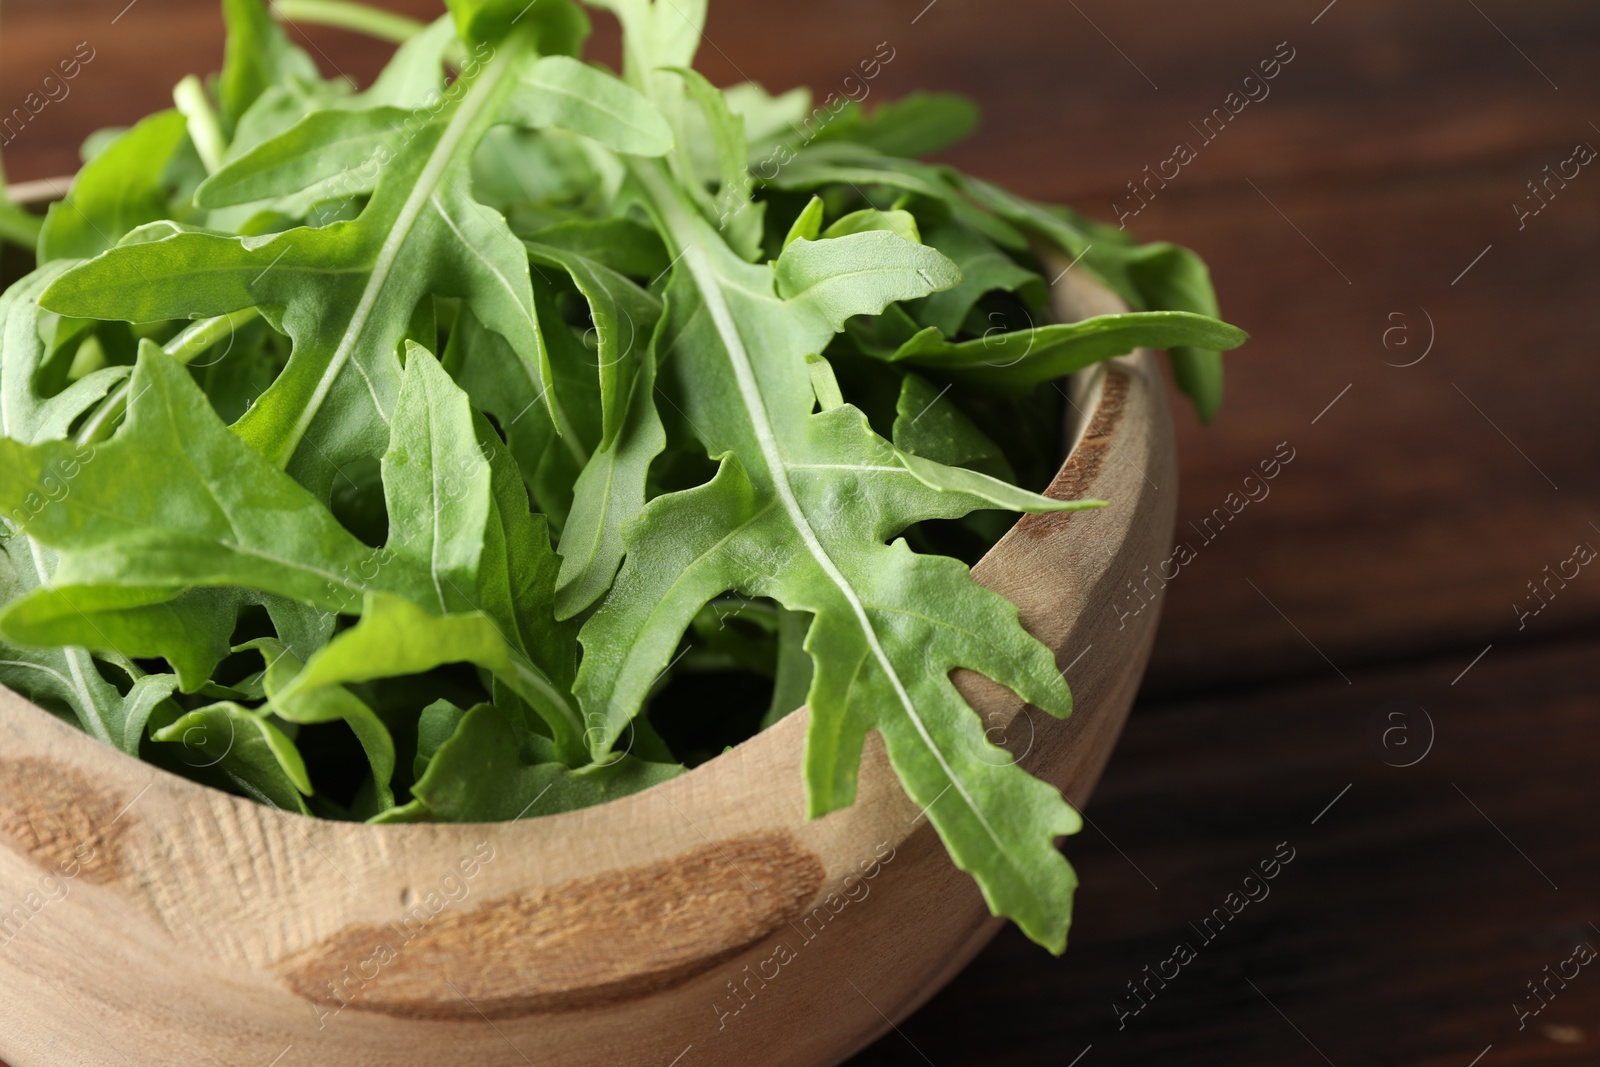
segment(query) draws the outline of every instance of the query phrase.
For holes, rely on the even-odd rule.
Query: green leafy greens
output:
[[[129,754],[295,813],[379,822],[512,820],[594,805],[659,785],[807,705],[805,780],[813,818],[852,805],[865,737],[879,732],[902,783],[991,906],[1055,952],[1064,949],[1076,879],[1055,844],[1081,821],[1061,795],[992,743],[950,677],[975,670],[1052,715],[1067,716],[1072,699],[1052,652],[1023,630],[1013,604],[973,582],[967,565],[1005,530],[1005,515],[1102,507],[1039,495],[1059,460],[1056,379],[1144,346],[1170,350],[1178,383],[1208,419],[1221,401],[1221,354],[1245,338],[1220,320],[1205,267],[1186,249],[1154,244],[916,158],[975,127],[977,110],[958,97],[923,95],[806,130],[809,96],[714,86],[692,68],[706,1],[596,0],[625,30],[622,75],[580,60],[590,20],[572,0],[451,0],[430,27],[341,0],[299,0],[282,8],[400,42],[392,63],[365,92],[323,77],[256,0],[223,0],[230,37],[220,77],[179,83],[175,106],[107,140],[44,220],[0,202],[0,238],[35,248],[37,269],[0,296],[0,681]],[[1135,309],[1073,323],[1049,322],[1046,261],[1068,256]]]

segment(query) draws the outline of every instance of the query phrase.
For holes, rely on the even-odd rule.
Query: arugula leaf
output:
[[[743,118],[747,137],[753,147],[764,147],[775,139],[792,135],[795,130],[812,111],[812,92],[807,88],[797,87],[777,95],[770,94],[757,83],[746,82],[727,87],[722,91],[732,111]]]
[[[185,116],[174,110],[151,115],[120,136],[78,173],[63,201],[50,205],[39,240],[38,258],[41,265],[63,259],[88,259],[105,251],[144,224],[170,219],[185,220],[191,213],[185,205],[203,174],[188,139]]]
[[[178,689],[178,678],[173,675],[140,675],[126,695],[122,695],[105,678],[93,656],[82,647],[21,647],[0,639],[0,682],[44,706],[70,709],[86,732],[130,755],[137,756],[146,723],[155,709]],[[47,550],[27,537],[0,537],[0,601],[12,601],[48,582],[53,560]]]
[[[5,198],[4,193],[0,191],[0,242],[7,242],[25,248],[32,249],[36,244],[42,228],[42,219],[25,211]]]
[[[655,372],[650,340],[663,313],[660,300],[603,265],[566,249],[529,243],[533,260],[566,270],[589,306],[596,334],[603,433],[597,449],[584,466],[573,489],[573,508],[562,534],[562,572],[558,587],[558,616],[569,619],[591,605],[607,590],[623,555],[620,527],[644,506],[648,465],[665,447],[665,437],[653,401]],[[625,443],[618,440],[626,418],[631,431]]]
[[[1206,266],[1194,252],[1172,244],[1136,245],[1127,234],[1116,228],[1093,222],[1065,210],[1034,204],[988,182],[951,172],[953,180],[980,204],[1026,230],[1037,233],[1103,280],[1135,310],[1188,312],[1216,319],[1221,312]],[[1221,407],[1223,375],[1221,353],[1232,345],[1198,343],[1175,343],[1169,351],[1180,390],[1193,401],[1203,422],[1209,422]]]
[[[1026,233],[1042,238],[1100,278],[1136,310],[1184,311],[1215,318],[1219,309],[1204,265],[1191,251],[1171,245],[1136,246],[1125,233],[1067,212],[1035,204],[994,185],[952,170],[891,157],[864,144],[820,142],[798,152],[795,159],[770,181],[782,189],[809,190],[840,182],[861,186],[886,186],[943,204],[959,224],[1016,253],[1027,249]],[[1203,421],[1213,417],[1221,401],[1221,347],[1178,343],[1170,353],[1181,389],[1194,401]],[[953,321],[946,315],[942,324],[948,328]]]
[[[395,806],[391,783],[396,763],[395,745],[388,729],[374,711],[352,692],[341,687],[329,687],[291,696],[289,689],[304,665],[280,640],[264,638],[243,645],[240,649],[260,652],[265,662],[263,678],[266,696],[273,713],[286,722],[305,725],[342,721],[349,725],[367,755],[380,810],[387,810]]]
[[[23,522],[25,531],[66,551],[54,585],[11,602],[0,617],[0,627],[42,611],[58,617],[157,604],[192,586],[241,586],[287,596],[332,612],[351,612],[351,599],[387,589],[403,593],[367,597],[360,623],[317,654],[279,698],[287,708],[304,692],[334,684],[422,672],[446,663],[474,662],[493,670],[550,721],[566,754],[582,752],[582,728],[567,698],[489,616],[478,610],[438,616],[413,605],[423,603],[448,611],[471,599],[478,586],[476,559],[461,560],[462,546],[481,553],[489,514],[490,472],[473,437],[458,432],[471,418],[459,392],[427,353],[413,348],[411,386],[401,403],[404,433],[384,474],[392,488],[393,542],[376,554],[343,530],[318,502],[220,425],[181,366],[147,344],[134,375],[135,396],[124,431],[72,471],[71,490],[96,503],[92,509],[46,507]],[[22,508],[74,446],[52,441],[32,448],[0,439],[0,503]],[[532,611],[527,588],[511,587],[501,599]],[[547,606],[553,599],[554,561],[542,568]],[[502,562],[499,572],[509,584],[512,567]],[[339,664],[352,655],[361,662],[353,668]],[[74,643],[95,644],[93,633]]]
[[[644,762],[628,754],[575,770],[559,762],[527,764],[519,756],[519,738],[505,715],[492,705],[480,705],[465,713],[449,738],[441,744],[412,790],[414,802],[373,821],[380,822],[444,821],[473,823],[515,820],[559,813],[600,804],[651,788],[685,772],[682,766]]]
[[[955,337],[984,295],[997,290],[1024,293],[1034,307],[1043,306],[1048,294],[1044,278],[1020,265],[998,245],[970,227],[952,222],[930,229],[926,240],[958,264],[963,276],[961,284],[949,290],[928,297],[909,308],[914,317],[925,326],[936,327],[946,336]]]
[[[1015,395],[1113,357],[1123,355],[1142,347],[1157,348],[1200,345],[1219,350],[1236,348],[1248,339],[1248,334],[1215,319],[1187,312],[1163,311],[1100,316],[1074,323],[1043,326],[1030,330],[1009,332],[958,343],[946,340],[938,328],[923,330],[887,358],[894,362],[912,365],[964,387],[990,394]]]
[[[88,591],[59,586],[54,553],[35,557],[38,580],[23,587],[34,595],[18,597],[0,613],[0,635],[22,645],[42,647],[75,646],[91,649],[102,656],[112,653],[125,660],[151,658],[166,659],[185,693],[202,692],[220,663],[230,654],[229,638],[246,597],[234,590],[195,589],[186,591],[98,588]]]
[[[753,185],[748,168],[748,149],[743,117],[733,111],[724,95],[702,75],[688,67],[668,68],[683,79],[689,96],[705,119],[714,148],[719,192],[715,200],[703,195],[699,183],[691,183],[686,187],[708,218],[715,219],[725,238],[747,261],[759,257],[766,204],[755,202],[752,196]],[[691,156],[682,166],[690,170],[695,162]]]
[[[782,248],[786,249],[797,240],[817,241],[821,236],[826,214],[826,204],[820,196],[813,196],[795,220],[784,240]],[[921,243],[919,235],[915,243]]]
[[[196,195],[201,206],[214,209],[245,205],[253,208],[259,203],[291,195],[304,202],[371,193],[376,186],[376,176],[406,118],[398,109],[359,110],[336,108],[310,113],[290,131],[233,158],[228,167],[208,178]]]
[[[925,243],[914,215],[903,210],[883,211],[875,209],[866,209],[848,214],[831,224],[820,236],[827,239],[848,236],[852,234],[882,230],[896,234],[908,241],[918,244]],[[939,294],[935,294],[924,300],[934,300]],[[939,247],[936,242],[928,241],[935,247]],[[948,255],[949,251],[939,248]]]
[[[461,44],[453,32],[451,18],[444,16],[427,25],[419,25],[413,35],[403,42],[368,89],[333,101],[332,106],[348,109],[383,107],[433,110],[448,89],[441,75],[447,63],[458,69],[471,69],[476,64],[461,51]]]
[[[675,0],[666,4],[643,0],[592,0],[592,5],[613,12],[624,27],[624,72],[628,82],[641,92],[677,130],[705,129],[710,139],[719,190],[715,199],[705,191],[696,148],[704,140],[681,137],[668,162],[680,188],[692,199],[703,217],[715,224],[730,244],[748,261],[759,257],[766,204],[754,201],[748,167],[748,143],[743,114],[734,110],[725,96],[691,66],[703,35],[707,13],[707,0]],[[701,127],[691,122],[689,104],[705,123]]]
[[[454,734],[466,714],[466,710],[458,707],[447,700],[441,699],[425,708],[418,719],[417,749],[413,767],[415,779],[421,779],[438,751]],[[399,817],[399,812],[390,817]]]
[[[327,108],[349,110],[382,106],[431,111],[444,93],[443,67],[448,58],[459,68],[467,64],[448,15],[427,26],[406,20],[407,37],[367,91],[357,92],[344,76],[328,81],[321,78],[314,62],[286,39],[276,25],[256,26],[254,12],[243,20],[246,41],[239,48],[240,79],[246,87],[237,97],[252,102],[235,115],[238,101],[227,93],[229,66],[218,85],[220,123],[228,142],[225,158],[231,161],[283,134],[313,112]],[[261,232],[263,204],[212,210],[206,218],[210,226],[244,233]],[[274,205],[279,211],[297,218],[316,202],[314,189]],[[371,186],[350,175],[345,189],[369,192]],[[285,18],[293,18],[282,3],[274,3],[274,11]]]
[[[566,417],[581,418],[589,403],[563,404],[557,414],[563,419],[559,426],[543,402],[546,389],[502,337],[482,325],[467,307],[459,313],[444,360],[477,408],[495,417],[540,510],[559,526],[564,524],[573,501],[573,484],[591,457],[588,445],[599,438],[598,428],[590,435]],[[535,299],[543,319],[553,378],[562,396],[583,401],[600,388],[597,375],[584,350],[559,323],[551,323],[548,300],[535,285]]]
[[[878,107],[845,134],[851,140],[871,147],[885,154],[913,159],[943,151],[971,135],[981,123],[981,112],[971,100],[958,94],[919,92]],[[830,136],[825,129],[821,136]]]
[[[38,382],[49,354],[41,334],[37,298],[67,266],[59,262],[44,267],[16,283],[0,297],[0,436],[29,443],[65,437],[75,422],[129,374],[126,367],[109,367],[86,375],[48,399],[38,393]]]
[[[448,664],[473,663],[488,670],[535,710],[553,732],[559,757],[577,766],[587,757],[584,724],[570,700],[527,656],[515,648],[497,621],[481,611],[438,616],[403,598],[381,593],[370,596],[363,607],[360,621],[316,654],[278,699],[287,701],[298,700],[327,687],[418,675]]]
[[[564,0],[540,0],[537,4],[522,0],[446,0],[446,5],[455,21],[459,35],[465,41],[490,42],[508,36],[519,23],[535,25],[542,31],[544,50],[553,54],[574,54],[591,29],[587,17],[577,6]]]
[[[391,442],[382,459],[382,476],[390,525],[386,553],[429,575],[432,596],[428,607],[441,615],[473,605],[492,505],[490,468],[480,446],[467,395],[455,384],[429,352],[410,341]]]
[[[626,417],[612,443],[596,451],[577,479],[572,510],[561,539],[562,564],[557,589],[557,617],[569,620],[594,604],[608,590],[625,554],[623,530],[645,507],[650,465],[666,448],[667,437],[654,401],[657,372],[653,352],[647,351],[639,358],[640,366],[629,385],[625,399]]]
[[[969,468],[1015,485],[1017,479],[1001,447],[988,437],[948,396],[951,385],[939,390],[919,375],[906,373],[898,401],[891,438],[897,448],[948,466]]]
[[[31,250],[36,246],[43,221],[12,202],[7,184],[3,162],[0,162],[0,242],[9,242]]]
[[[243,443],[218,420],[184,367],[147,342],[140,351],[127,423],[116,438],[85,453],[73,443],[52,441],[30,446],[0,437],[0,506],[19,521],[22,531],[62,553],[53,583],[7,605],[0,615],[0,630],[40,614],[69,626],[75,616],[85,623],[75,644],[93,647],[102,639],[92,620],[96,613],[162,605],[176,612],[177,598],[190,589],[239,587],[277,594],[334,613],[346,611],[371,588],[398,590],[423,600],[432,584],[404,560],[387,561],[345,531],[316,499]],[[64,481],[78,506],[43,506],[53,481]],[[159,653],[181,660],[188,647],[179,641],[179,650]]]
[[[1071,699],[1049,652],[1017,624],[1015,606],[972,582],[964,565],[883,542],[917,520],[958,516],[992,505],[1001,492],[971,493],[976,476],[898,452],[874,434],[859,411],[844,405],[814,415],[806,354],[823,349],[849,318],[956,284],[960,275],[942,255],[881,230],[821,242],[795,241],[775,266],[750,266],[728,249],[664,172],[639,163],[632,169],[683,256],[668,292],[669,321],[662,341],[709,455],[724,457],[712,482],[653,500],[625,534],[629,555],[610,595],[581,633],[585,651],[575,690],[587,714],[602,721],[609,742],[632,717],[702,605],[730,589],[815,615],[806,646],[815,663],[806,762],[810,811],[816,817],[853,802],[857,766],[867,730],[878,729],[913,800],[926,806],[958,865],[974,873],[996,913],[1012,915],[1034,938],[1059,950],[1065,942],[1071,879],[1053,837],[1077,830],[1077,817],[1054,789],[1030,777],[984,739],[982,726],[948,679],[958,666],[979,670],[1054,714],[1066,715]],[[1042,512],[1084,507],[1013,490],[1007,504]]]
[[[235,428],[253,447],[326,497],[339,466],[383,449],[399,388],[398,346],[419,303],[429,295],[461,297],[484,323],[509,339],[540,380],[552,412],[549,362],[534,311],[527,258],[501,217],[470,198],[469,153],[496,120],[530,46],[515,39],[504,44],[493,59],[462,75],[460,91],[435,112],[315,112],[287,133],[232,162],[199,189],[198,201],[209,208],[291,193],[373,164],[380,172],[370,201],[357,220],[255,239],[186,232],[118,248],[58,279],[41,303],[58,313],[146,322],[225,314],[249,307],[271,308],[295,344],[290,363]],[[391,155],[364,156],[348,144],[379,129],[404,130],[408,136]]]
[[[669,4],[653,3],[649,0],[591,0],[591,6],[612,12],[623,26],[624,71],[628,81],[659,106],[670,121],[679,118],[679,110],[671,105],[682,89],[674,84],[674,68],[688,68],[692,62],[704,32],[708,0],[676,0]]]
[[[480,439],[493,433],[474,419],[467,397],[426,350],[412,343],[391,445],[382,462],[390,522],[386,559],[429,575],[432,597],[421,603],[381,593],[368,598],[358,623],[322,649],[275,699],[287,702],[332,686],[419,674],[450,663],[467,662],[491,671],[546,720],[565,759],[583,759],[583,728],[565,691],[575,650],[553,619],[555,566],[545,529],[527,513],[526,494],[503,459],[495,465],[484,454]]]
[[[837,185],[888,188],[942,204],[958,222],[982,234],[1003,247],[1016,251],[1026,251],[1029,242],[1023,232],[1004,218],[981,209],[963,196],[949,169],[889,156],[862,144],[819,141],[797,152],[792,160],[771,177],[761,173],[760,177],[774,188],[789,191],[811,191]]]
[[[1194,252],[1176,245],[1159,243],[1138,247],[1124,258],[1124,268],[1149,307],[1188,312],[1220,320],[1221,310],[1206,265]],[[1223,396],[1223,375],[1221,351],[1232,346],[1216,343],[1195,342],[1168,346],[1178,387],[1193,400],[1203,422],[1211,422],[1220,408]]]
[[[666,446],[666,436],[651,396],[656,375],[652,364],[635,380],[630,408],[629,434],[617,445],[597,453],[580,476],[575,489],[574,508],[562,540],[563,560],[557,600],[558,618],[570,619],[590,607],[608,590],[624,556],[623,529],[644,508],[649,465]]]
[[[573,219],[525,234],[527,244],[559,249],[577,255],[630,278],[654,281],[664,275],[671,265],[660,237],[654,229],[627,218],[611,218],[599,220]]]
[[[269,15],[262,0],[223,0],[222,7],[227,30],[224,66],[216,85],[224,133],[230,136],[248,110],[269,88],[297,80],[309,82],[321,80],[315,63],[303,50],[293,45],[284,32]]]
[[[670,125],[641,94],[610,74],[572,58],[558,55],[541,58],[523,78],[521,87],[510,97],[506,114],[508,121],[534,129],[554,127],[579,133],[615,151],[649,157],[665,155],[675,146]]]
[[[494,622],[509,649],[532,660],[541,674],[569,683],[576,652],[572,634],[563,634],[553,616],[556,564],[545,519],[529,514],[527,493],[493,429],[472,411],[468,398],[426,349],[411,343],[395,434],[381,464],[391,526],[386,552],[429,573],[437,602],[425,605],[440,615],[481,611]]]
[[[499,624],[510,645],[526,655],[560,692],[569,694],[578,659],[577,626],[557,620],[557,582],[561,564],[551,546],[550,522],[546,516],[529,512],[529,494],[512,457],[481,415],[475,421],[490,463],[492,510],[486,535],[477,606]]]
[[[778,653],[772,698],[762,721],[762,729],[768,728],[805,704],[814,673],[812,661],[805,647],[805,641],[812,624],[812,617],[802,612],[795,612],[779,607],[777,611],[778,621]]]
[[[70,708],[88,733],[133,755],[137,755],[145,724],[157,706],[176,690],[180,679],[172,675],[146,675],[132,667],[133,686],[124,697],[106,681],[92,655],[77,642],[34,631],[17,645],[0,639],[0,681],[42,703]],[[37,442],[65,435],[72,423],[126,371],[114,368],[88,376],[52,398],[39,398],[34,385],[44,354],[35,301],[37,295],[62,268],[58,265],[41,269],[0,296],[0,437],[17,442]],[[21,528],[34,511],[58,506],[71,492],[71,478],[84,454],[78,453],[63,466],[52,469],[38,491],[7,511],[0,528],[0,604],[13,604],[35,590],[51,585],[56,563],[55,556],[31,537],[9,531]],[[196,685],[209,674],[215,661],[189,664]]]
[[[129,656],[167,657],[188,692],[200,690],[229,650],[229,635],[242,598],[233,593],[196,589],[173,598],[170,592],[127,591],[96,607],[69,595],[11,603],[5,615],[4,631],[18,643],[40,646],[83,644]],[[46,400],[36,391],[45,357],[36,300],[39,293],[68,266],[58,261],[39,270],[0,298],[0,435],[14,442],[31,443],[61,439],[98,402],[104,407],[126,401],[128,367],[110,367],[91,373]],[[97,454],[93,444],[68,445],[42,476],[39,490],[22,498],[22,512],[12,512],[12,524],[22,528],[31,514],[70,499],[78,474]],[[23,568],[27,591],[52,585],[53,557],[31,546],[31,565]]]
[[[608,448],[615,442],[637,366],[645,361],[651,336],[662,313],[661,300],[620,274],[598,262],[566,249],[530,242],[526,245],[533,261],[566,271],[588,304],[596,335],[602,423],[601,449]]]
[[[290,738],[264,715],[228,701],[190,712],[152,733],[153,741],[182,745],[189,755],[183,761],[198,769],[216,769],[248,796],[268,806],[307,815],[311,813],[302,797],[313,795],[313,787],[304,763]]]

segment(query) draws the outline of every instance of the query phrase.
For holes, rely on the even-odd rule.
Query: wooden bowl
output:
[[[962,968],[999,929],[970,878],[953,867],[929,823],[903,793],[875,734],[867,745],[856,806],[811,823],[805,819],[801,759],[808,717],[804,710],[708,764],[651,791],[596,808],[511,824],[370,827],[305,819],[211,790],[127,757],[0,689],[0,1056],[16,1067],[158,1063],[228,1067],[437,1067],[444,1064],[813,1067],[838,1064],[912,1012]],[[1068,458],[1048,491],[1059,498],[1101,497],[1114,503],[1103,511],[1024,518],[974,569],[979,580],[1018,603],[1023,623],[1054,650],[1076,693],[1076,714],[1060,723],[975,675],[957,681],[1028,769],[1085,804],[1117,740],[1147,661],[1159,610],[1129,589],[1170,546],[1177,490],[1173,430],[1162,380],[1150,353],[1139,353],[1077,377]],[[1071,273],[1056,289],[1063,319],[1116,309],[1115,298]]]

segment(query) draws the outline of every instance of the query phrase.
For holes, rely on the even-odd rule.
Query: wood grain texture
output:
[[[1600,14],[1584,0],[1547,0],[1531,6],[1484,0],[1481,13],[1456,0],[1420,0],[1402,5],[1341,0],[1313,25],[1326,0],[1228,0],[1199,6],[1166,0],[1064,4],[1033,0],[823,0],[808,7],[805,21],[759,0],[716,0],[699,63],[719,83],[751,78],[778,90],[802,83],[833,92],[885,40],[896,52],[872,90],[886,99],[922,88],[975,94],[988,115],[984,132],[952,159],[1040,196],[1069,197],[1109,217],[1111,195],[1162,157],[1286,40],[1298,54],[1261,105],[1248,108],[1185,179],[1200,184],[1290,176],[1427,168],[1526,153],[1571,140],[1594,118],[1589,107],[1600,75],[1590,60]],[[43,177],[72,172],[77,141],[96,125],[130,121],[168,103],[173,72],[215,70],[221,53],[221,25],[215,0],[140,0],[123,14],[128,0],[9,0],[0,39],[0,101],[18,102],[57,58],[85,39],[101,52],[64,103],[47,111],[18,146],[20,177]],[[383,50],[350,34],[306,27],[303,34],[327,72],[369,78]],[[432,0],[391,0],[382,6],[426,18],[441,10]],[[616,57],[616,33],[607,18],[596,16],[599,54]]]
[[[764,833],[714,841],[667,861],[577,878],[487,901],[469,911],[433,915],[425,898],[408,923],[351,926],[277,965],[294,992],[332,1012],[346,1003],[346,991],[326,981],[349,963],[393,946],[394,957],[355,1003],[359,1010],[405,1019],[421,1018],[476,1022],[478,1017],[505,1020],[628,1003],[670,988],[802,921],[828,881],[823,863],[788,833]],[[440,998],[440,975],[450,976],[462,993],[459,998]]]
[[[1144,1067],[1148,1064],[1466,1067],[1492,1043],[1479,1067],[1548,1067],[1594,1063],[1600,1040],[1600,963],[1589,964],[1564,987],[1552,981],[1544,1008],[1521,1028],[1515,1006],[1538,1007],[1526,983],[1540,983],[1583,943],[1600,951],[1600,834],[1595,833],[1600,794],[1593,767],[1600,712],[1593,689],[1600,642],[1592,637],[1487,658],[1453,689],[1448,663],[1428,662],[1369,672],[1352,686],[1315,682],[1135,712],[1093,806],[1094,823],[1075,855],[1084,879],[1077,927],[1065,958],[1052,961],[1008,930],[927,1008],[853,1063],[853,1067],[926,1067],[918,1048],[940,1067],[1066,1065],[1092,1044],[1079,1066]],[[1283,841],[1297,856],[1221,929],[1195,930],[1269,858]],[[1120,1027],[1115,1005],[1138,1007],[1127,983],[1141,983],[1185,942],[1197,956]],[[1396,708],[1408,709],[1409,752],[1397,733],[1382,741]],[[1436,730],[1432,751],[1413,767],[1399,767],[1423,754],[1427,725],[1417,708],[1427,709]]]
[[[1249,346],[1230,358],[1229,400],[1216,426],[1202,430],[1180,412],[1180,452],[1186,463],[1179,531],[1200,557],[1172,584],[1165,639],[1158,650],[1151,690],[1171,695],[1202,686],[1317,672],[1338,678],[1317,649],[1346,673],[1360,665],[1455,649],[1458,671],[1486,644],[1546,639],[1600,622],[1600,577],[1586,574],[1548,598],[1549,607],[1521,628],[1513,604],[1539,608],[1528,589],[1585,541],[1600,547],[1600,433],[1588,410],[1600,382],[1593,331],[1583,313],[1600,283],[1600,173],[1518,232],[1508,207],[1531,163],[1411,179],[1262,189],[1353,280],[1351,286],[1251,189],[1195,195],[1164,208],[1168,234],[1207,249],[1233,317],[1256,335]],[[1300,455],[1262,503],[1249,505],[1218,534],[1199,529],[1254,464],[1287,440]],[[1487,247],[1487,254],[1457,285],[1450,284]],[[1419,358],[1435,333],[1432,353],[1414,367],[1396,366]]]

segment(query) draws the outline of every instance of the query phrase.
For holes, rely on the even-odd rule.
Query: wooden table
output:
[[[1529,593],[1586,542],[1600,547],[1599,339],[1586,315],[1600,288],[1600,174],[1592,167],[1534,201],[1527,185],[1600,138],[1600,8],[1580,0],[1506,0],[1141,2],[1012,0],[823,0],[801,7],[717,0],[701,65],[716,79],[831,87],[886,41],[896,53],[873,90],[885,99],[921,86],[970,92],[990,114],[984,133],[949,159],[984,176],[1109,217],[1182,140],[1199,145],[1198,157],[1164,188],[1152,182],[1132,229],[1197,247],[1212,263],[1228,316],[1256,335],[1230,362],[1229,400],[1217,425],[1203,430],[1183,411],[1181,532],[1198,556],[1173,583],[1144,701],[1070,852],[1084,878],[1071,950],[1057,961],[1008,931],[942,994],[855,1062],[862,1065],[1399,1064],[1447,1067],[1594,1063],[1600,1044],[1600,967],[1530,993],[1585,943],[1600,947],[1600,702],[1600,571],[1540,587],[1546,608]],[[0,23],[0,103],[9,108],[82,39],[97,51],[72,88],[5,149],[13,179],[68,173],[82,135],[162,105],[175,72],[215,68],[220,26],[208,0],[11,0]],[[1294,57],[1211,142],[1196,131],[1264,59]],[[1231,515],[1227,502],[1253,466],[1286,444],[1295,457],[1266,498]],[[357,79],[371,75],[377,52],[341,34],[317,32],[313,41]],[[1245,882],[1261,863],[1293,852],[1271,883]]]

